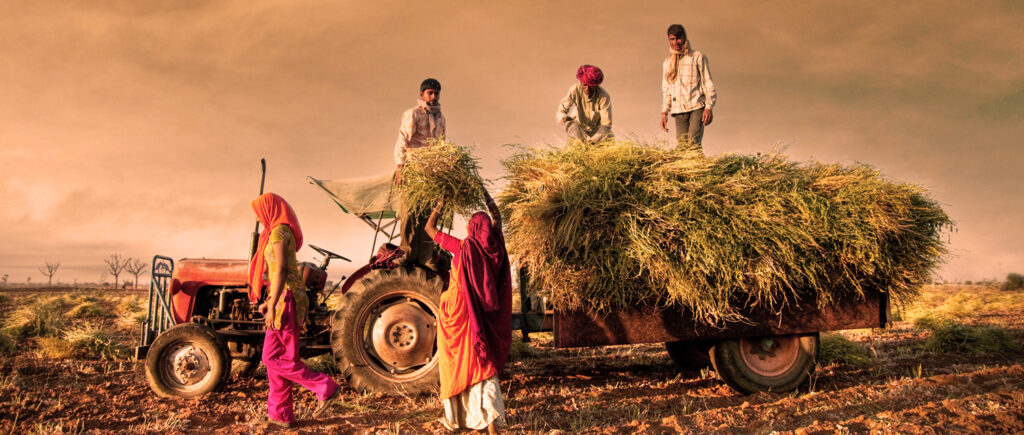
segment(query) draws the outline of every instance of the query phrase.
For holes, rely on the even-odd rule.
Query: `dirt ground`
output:
[[[722,383],[712,371],[679,371],[660,344],[582,349],[553,349],[550,338],[542,334],[529,346],[517,346],[518,357],[511,361],[503,382],[510,432],[547,433],[945,433],[949,432],[1024,433],[1024,347],[996,354],[924,351],[921,346],[929,333],[912,327],[908,322],[896,322],[891,329],[846,331],[841,334],[865,348],[873,359],[867,366],[821,362],[809,382],[796,392],[739,395]],[[0,433],[119,433],[123,432],[184,433],[444,433],[437,419],[442,413],[437,397],[394,397],[360,394],[344,386],[342,398],[327,416],[314,421],[304,418],[316,402],[309,392],[297,393],[296,409],[301,422],[289,431],[264,425],[267,383],[260,369],[253,378],[235,379],[222,391],[197,400],[161,400],[145,385],[139,362],[80,358],[44,359],[32,351],[31,344],[21,343],[15,353],[0,356]],[[991,303],[972,307],[963,322],[1004,328],[1015,342],[1024,345],[1024,312],[1019,305]],[[947,308],[973,300],[974,287],[940,287],[931,289],[923,300]],[[138,339],[124,331],[124,340]]]

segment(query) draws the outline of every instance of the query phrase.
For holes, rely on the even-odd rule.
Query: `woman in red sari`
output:
[[[445,409],[445,416],[440,420],[449,431],[464,428],[480,430],[486,428],[492,434],[505,425],[505,415],[498,375],[503,371],[511,342],[511,310],[512,300],[510,267],[501,227],[500,213],[490,196],[485,194],[491,216],[483,212],[474,213],[468,224],[466,239],[462,240],[438,231],[437,222],[440,212],[440,205],[434,209],[426,225],[426,231],[437,244],[454,255],[448,289],[441,295],[438,333],[439,370],[441,383],[439,394]]]

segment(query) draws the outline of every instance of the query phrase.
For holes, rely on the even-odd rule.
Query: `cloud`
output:
[[[706,131],[705,146],[712,152],[758,152],[784,142],[795,159],[870,162],[892,177],[924,184],[962,223],[954,248],[1024,262],[1024,258],[992,240],[1024,244],[1024,231],[997,216],[1024,211],[1008,199],[1020,195],[1020,185],[1010,176],[1020,158],[1023,54],[1015,42],[1024,39],[1021,10],[1013,4],[837,4],[716,2],[704,5],[657,2],[638,7],[610,1],[592,1],[586,9],[570,2],[481,3],[443,2],[410,5],[406,2],[129,1],[73,3],[39,1],[0,4],[0,80],[5,84],[0,113],[0,217],[17,225],[0,227],[0,267],[30,267],[47,258],[69,264],[91,264],[115,250],[143,258],[155,254],[243,257],[252,221],[247,202],[258,193],[258,158],[269,159],[267,189],[283,195],[296,207],[310,241],[357,259],[369,254],[372,237],[358,221],[342,215],[304,180],[308,174],[321,178],[359,177],[388,171],[400,113],[414,103],[418,82],[431,75],[445,83],[442,101],[453,140],[477,147],[486,175],[498,178],[504,143],[553,143],[563,136],[552,120],[554,109],[581,62],[601,65],[615,106],[615,132],[655,140],[668,137],[657,132],[660,62],[665,55],[664,28],[671,22],[683,22],[696,47],[708,55],[720,94],[715,123]],[[953,262],[945,272],[971,277],[980,262]]]

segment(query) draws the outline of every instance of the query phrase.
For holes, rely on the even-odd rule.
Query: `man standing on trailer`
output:
[[[569,140],[574,138],[588,142],[598,142],[604,139],[613,137],[611,130],[612,124],[610,96],[600,85],[603,81],[603,73],[598,67],[590,65],[583,65],[578,68],[576,76],[579,82],[571,86],[567,94],[561,101],[556,116],[556,120],[565,127]]]
[[[431,140],[443,138],[446,130],[446,123],[439,102],[441,86],[438,80],[428,77],[420,84],[420,96],[416,106],[404,112],[394,153],[396,166],[395,185],[400,184],[402,167],[406,163],[406,150],[429,145]],[[400,216],[400,226],[401,248],[406,253],[403,264],[419,264],[434,269],[434,243],[423,228],[428,216]]]
[[[713,120],[712,110],[717,100],[717,96],[709,68],[707,57],[699,51],[693,50],[682,25],[673,23],[667,30],[670,54],[663,63],[662,87],[663,100],[660,124],[664,131],[668,131],[667,123],[669,113],[674,119],[677,140],[679,145],[688,145],[702,151],[702,139],[704,126],[709,125]]]

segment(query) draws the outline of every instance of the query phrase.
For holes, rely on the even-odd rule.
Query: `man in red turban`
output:
[[[610,95],[599,85],[603,82],[604,76],[600,68],[592,65],[583,65],[578,68],[576,76],[579,82],[570,87],[567,95],[561,100],[556,117],[557,122],[565,126],[567,134],[570,140],[574,139],[591,142],[596,142],[613,137],[611,130],[612,122],[610,100]]]

